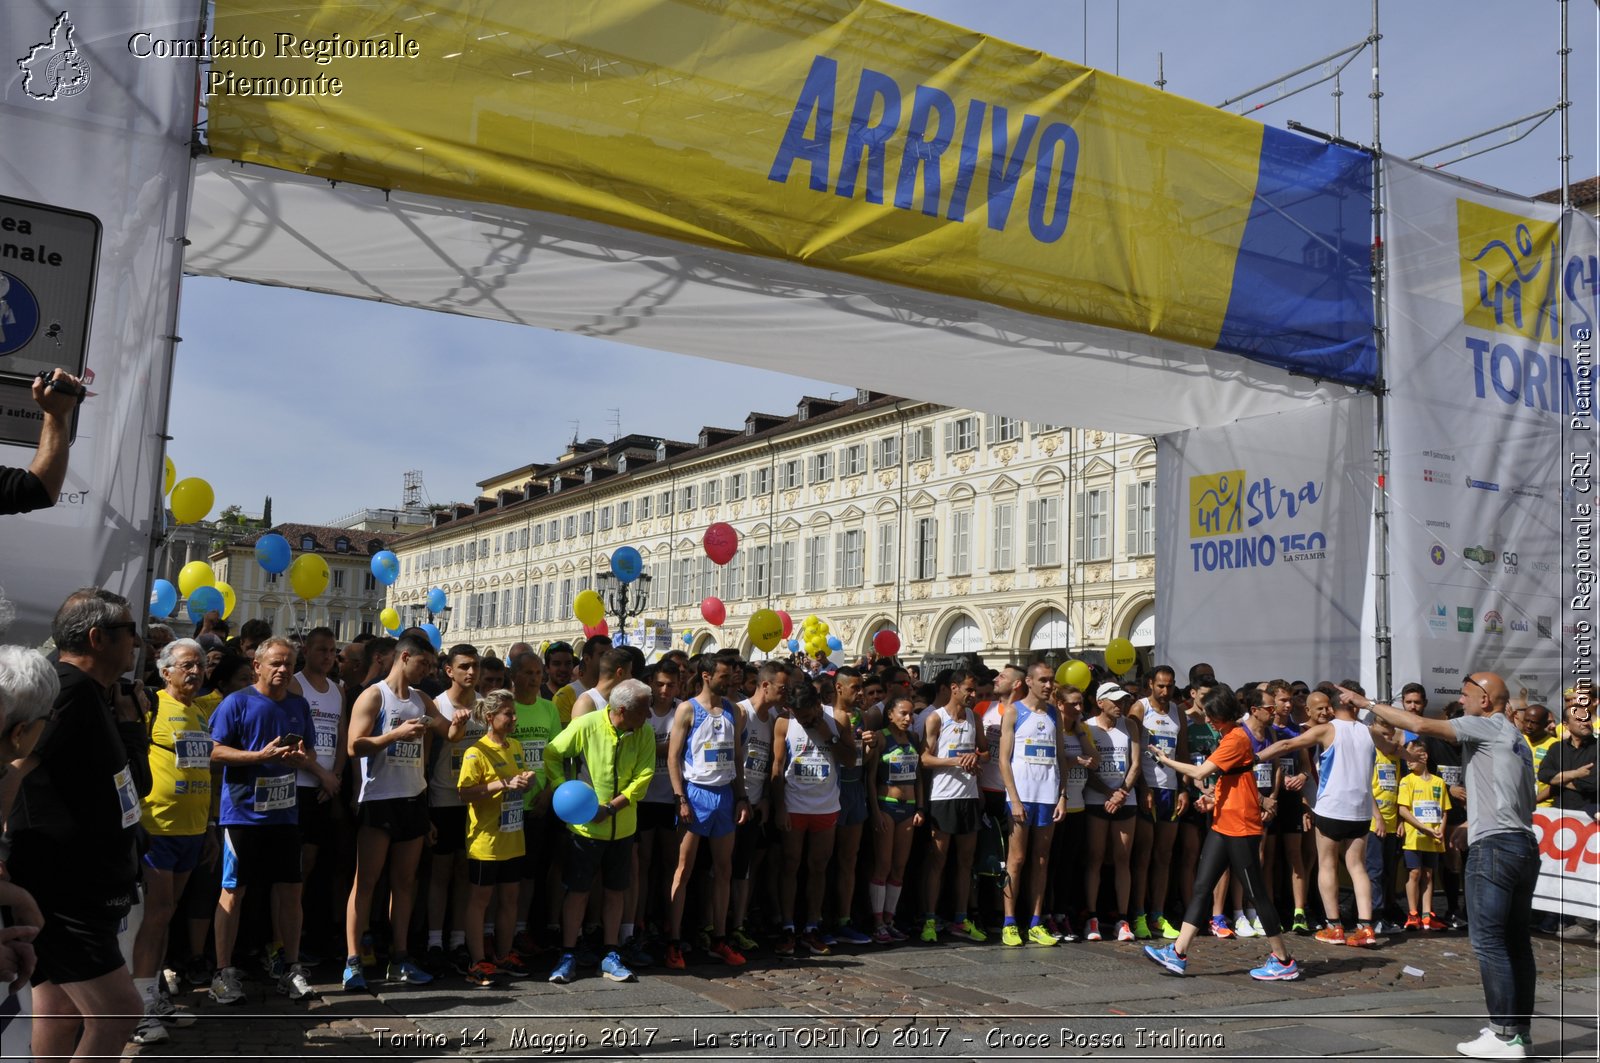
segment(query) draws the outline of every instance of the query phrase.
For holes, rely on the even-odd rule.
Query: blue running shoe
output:
[[[1174,946],[1170,945],[1159,948],[1152,945],[1145,945],[1144,951],[1148,958],[1173,974],[1181,976],[1186,974],[1187,959],[1178,955]]]
[[[345,992],[353,992],[366,991],[368,987],[359,959],[354,963],[347,963],[343,973],[342,982],[342,987]]]
[[[856,929],[848,921],[839,924],[835,931],[837,942],[853,945],[864,945],[873,943],[872,937]]]
[[[1299,978],[1301,971],[1296,962],[1292,958],[1287,961],[1279,960],[1275,954],[1270,953],[1267,961],[1261,966],[1250,971],[1251,977],[1257,980],[1295,980]]]
[[[399,957],[390,963],[387,970],[388,981],[418,985],[424,985],[430,983],[434,977],[404,957]]]
[[[549,976],[548,981],[552,983],[565,984],[572,982],[576,975],[577,962],[573,952],[569,951],[563,953]]]
[[[621,982],[633,981],[635,976],[631,970],[625,965],[616,950],[606,954],[600,964],[600,970],[604,978],[612,981]]]

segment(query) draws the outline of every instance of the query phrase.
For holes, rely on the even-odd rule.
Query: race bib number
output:
[[[976,752],[976,748],[974,744],[967,743],[951,745],[947,755],[952,758],[958,758]]]
[[[176,760],[176,767],[180,770],[209,769],[211,753],[213,743],[208,733],[201,731],[180,731],[175,737],[174,747]]]
[[[826,759],[800,759],[794,763],[794,775],[795,779],[809,785],[825,783],[830,779],[832,766]]]
[[[1149,735],[1150,744],[1158,749],[1169,758],[1174,756],[1176,751],[1176,736],[1152,731]]]
[[[1128,766],[1128,754],[1126,749],[1117,748],[1112,750],[1109,760],[1110,766],[1119,773],[1125,773]]]
[[[913,754],[906,754],[887,759],[888,767],[888,782],[892,784],[902,784],[915,782],[917,775],[917,757]]]
[[[1457,787],[1462,785],[1463,769],[1458,765],[1439,765],[1439,772],[1447,787]]]
[[[544,739],[527,739],[520,742],[524,764],[533,766],[533,770],[541,770],[544,762],[543,752],[548,742]]]
[[[734,757],[734,744],[730,741],[721,741],[717,742],[708,742],[703,748],[702,762],[709,765],[726,764],[731,764]]]
[[[1412,810],[1413,814],[1418,821],[1428,826],[1435,826],[1443,822],[1443,813],[1440,803],[1432,801],[1422,801],[1414,803]]]
[[[1257,763],[1253,769],[1257,788],[1262,791],[1268,791],[1272,788],[1273,765],[1269,763]]]
[[[336,754],[336,731],[331,727],[318,727],[313,737],[314,747],[314,753],[320,757],[330,757]]]
[[[1296,774],[1297,763],[1294,757],[1283,757],[1276,761],[1277,766],[1282,769],[1286,776]]]
[[[754,774],[763,776],[769,771],[771,764],[771,751],[769,747],[757,746],[752,745],[747,748],[747,755],[745,763],[745,772],[747,776]]]
[[[1024,743],[1023,754],[1025,762],[1032,766],[1045,767],[1056,762],[1056,749],[1053,744],[1039,743]]]
[[[282,810],[294,807],[296,803],[295,777],[292,773],[287,775],[257,778],[254,790],[254,809],[258,812],[265,812]]]
[[[1068,784],[1074,787],[1078,787],[1086,784],[1087,774],[1087,769],[1081,765],[1074,764],[1068,767],[1066,777]]]
[[[388,757],[392,762],[404,765],[421,763],[423,744],[420,740],[402,740],[392,743],[388,748]]]
[[[113,781],[117,792],[121,814],[121,828],[130,828],[140,821],[140,802],[133,780],[130,767],[126,767],[114,774]]]
[[[523,828],[523,816],[524,810],[522,802],[512,801],[507,801],[502,803],[499,825],[499,832],[504,833],[521,832]]]

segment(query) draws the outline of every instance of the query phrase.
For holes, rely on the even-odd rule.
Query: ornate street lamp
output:
[[[606,571],[598,574],[597,579],[600,592],[607,605],[608,611],[616,617],[613,639],[619,645],[625,644],[628,621],[641,615],[644,610],[643,603],[648,601],[648,588],[652,577],[648,574],[640,574],[635,582],[641,587],[635,602],[630,602],[629,594],[630,584],[620,581],[613,572]]]

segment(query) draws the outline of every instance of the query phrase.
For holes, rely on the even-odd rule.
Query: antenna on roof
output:
[[[1158,77],[1154,83],[1159,90],[1164,92],[1167,81],[1164,76],[1164,53],[1158,52]]]
[[[612,441],[614,442],[621,436],[621,425],[620,408],[609,408],[608,412],[612,414],[612,419],[613,434]]]
[[[407,470],[403,475],[403,485],[402,508],[406,510],[421,509],[423,504],[422,499],[423,486],[422,481],[422,470]]]
[[[573,450],[578,449],[580,424],[579,420],[575,419],[570,422],[573,430],[571,444]]]

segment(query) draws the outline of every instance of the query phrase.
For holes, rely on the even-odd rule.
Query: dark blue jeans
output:
[[[1502,832],[1474,841],[1467,853],[1465,876],[1470,941],[1479,962],[1491,1029],[1504,1036],[1529,1034],[1535,993],[1536,971],[1531,945],[1532,915],[1531,902],[1539,869],[1538,846],[1532,833]]]

